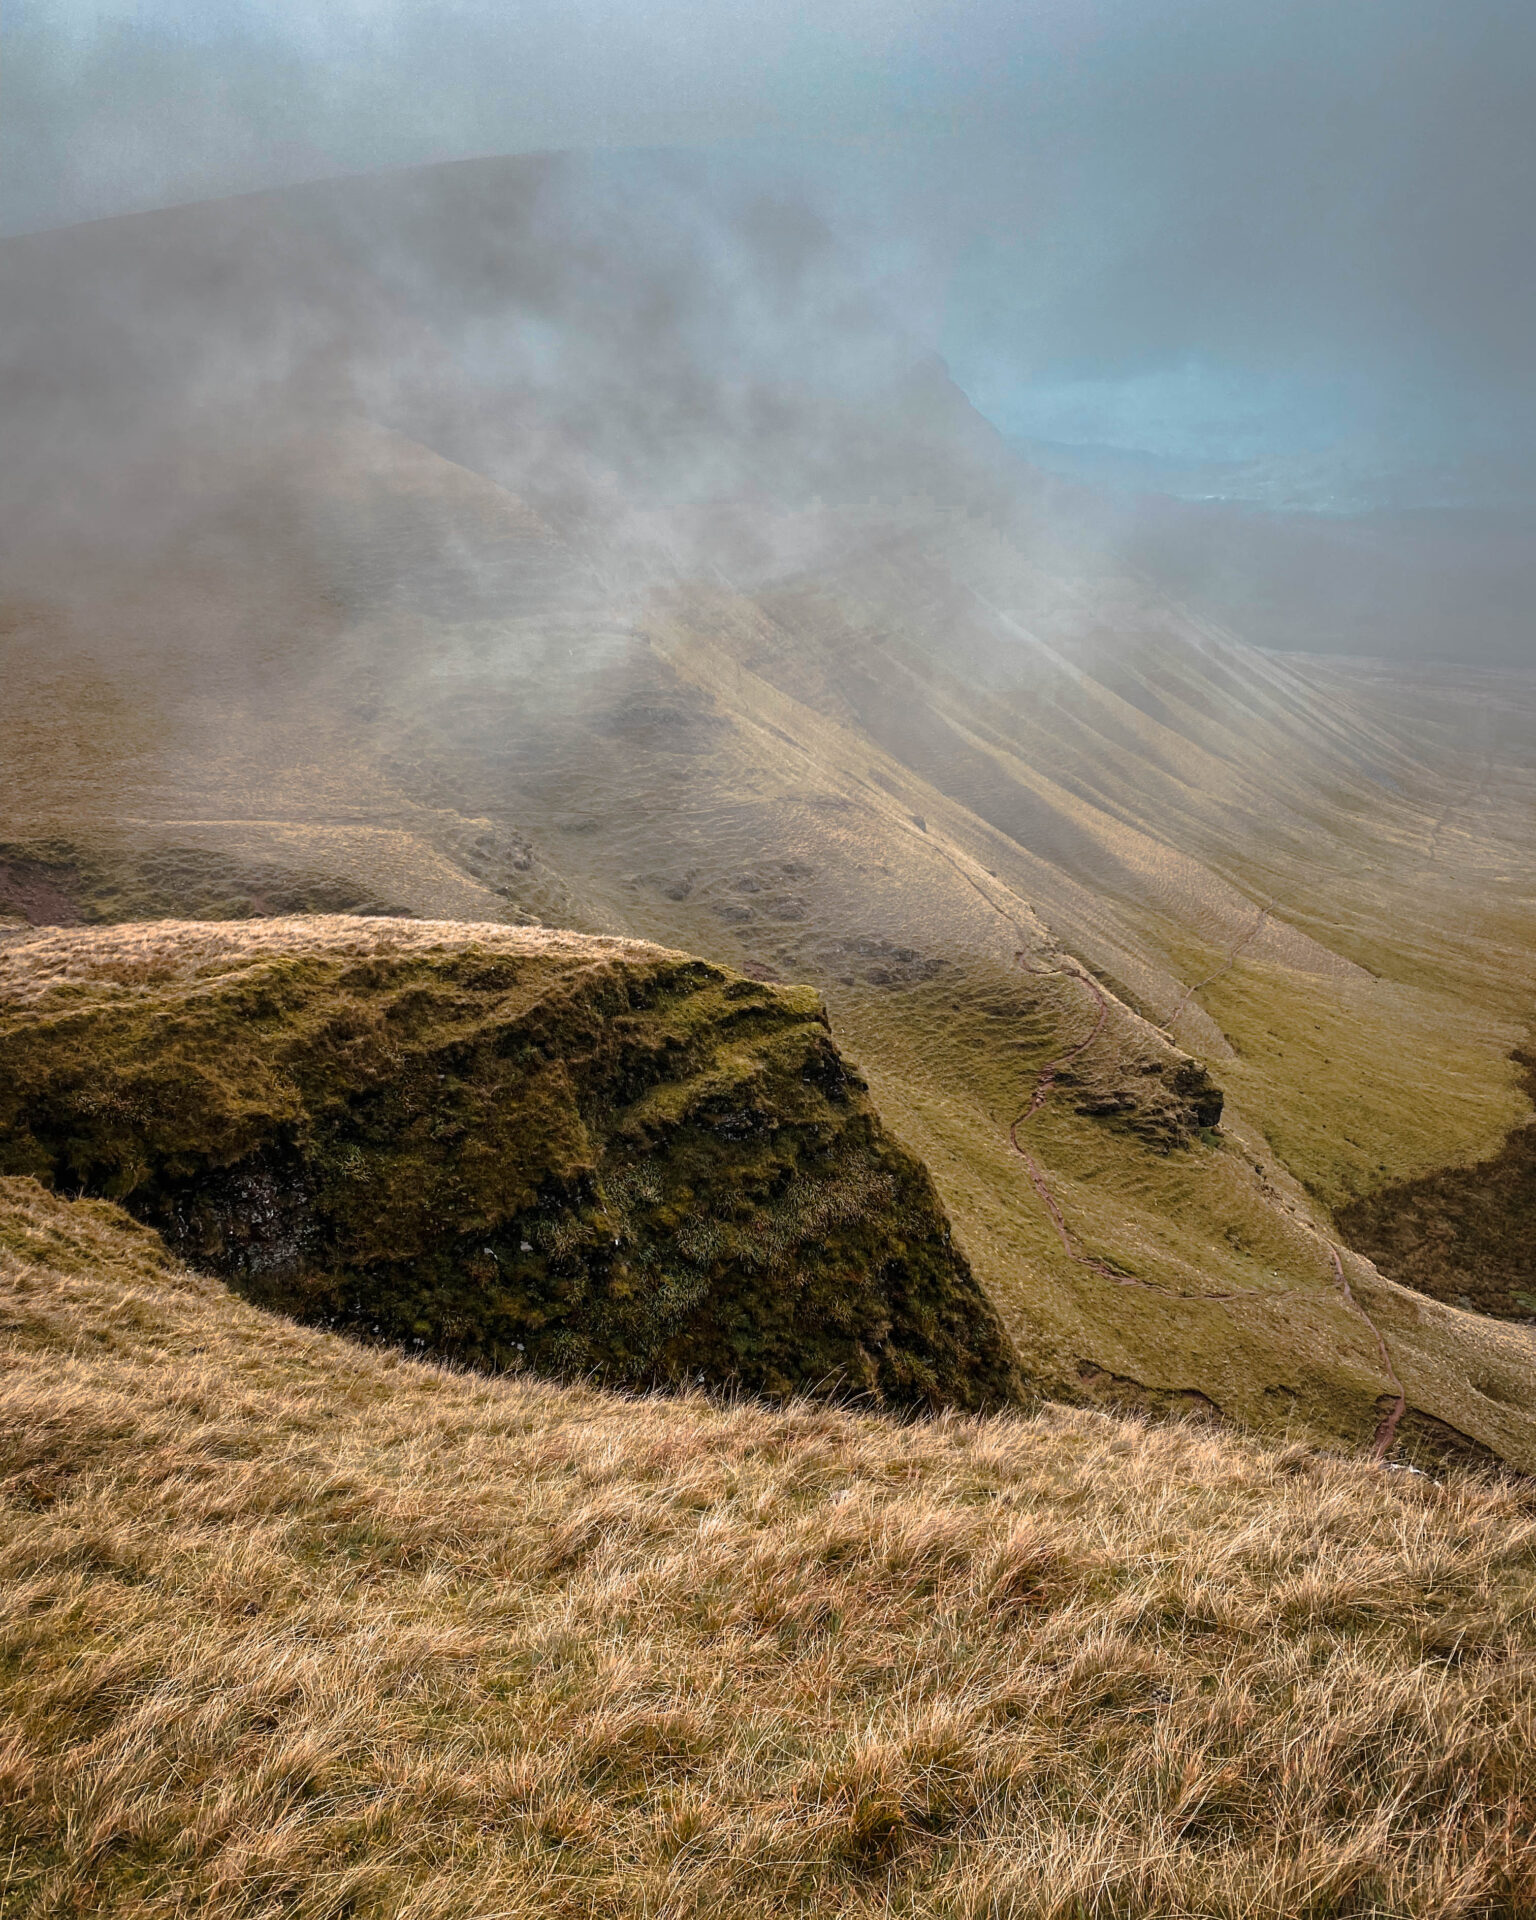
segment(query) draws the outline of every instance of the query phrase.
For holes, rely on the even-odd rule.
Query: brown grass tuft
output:
[[[0,1310],[4,1325],[0,1569],[0,1904],[7,1918],[110,1914],[132,1920],[511,1920],[511,1916],[901,1915],[913,1920],[1262,1920],[1263,1916],[1511,1920],[1535,1912],[1536,1523],[1527,1489],[1462,1473],[1434,1480],[1180,1426],[1151,1427],[1082,1411],[900,1423],[841,1410],[640,1398],[420,1366],[264,1315],[170,1261],[154,1238],[102,1203],[67,1204],[19,1180],[0,1184]]]

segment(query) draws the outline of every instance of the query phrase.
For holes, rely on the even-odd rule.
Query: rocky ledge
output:
[[[118,1200],[189,1260],[219,1273],[250,1298],[302,1318],[479,1365],[589,1374],[620,1385],[706,1383],[777,1395],[806,1390],[864,1395],[887,1405],[986,1407],[1014,1398],[1018,1382],[1007,1338],[957,1247],[925,1169],[884,1132],[861,1077],[839,1056],[815,993],[742,978],[693,957],[640,943],[497,925],[315,917],[235,923],[182,922],[41,931],[0,948],[0,1172]]]

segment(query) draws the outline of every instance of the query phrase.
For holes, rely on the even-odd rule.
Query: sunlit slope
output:
[[[1042,483],[999,468],[982,425],[932,368],[897,370],[823,429],[812,408],[768,405],[800,380],[806,353],[783,351],[749,408],[696,325],[650,300],[666,267],[621,249],[609,259],[614,307],[592,306],[549,218],[495,231],[523,265],[476,294],[480,319],[534,310],[577,342],[550,382],[476,389],[447,313],[474,249],[445,242],[433,299],[373,271],[324,309],[367,344],[368,382],[304,363],[326,399],[211,474],[191,539],[133,544],[121,595],[13,590],[7,620],[5,846],[32,899],[86,900],[85,865],[121,863],[123,916],[235,911],[241,873],[254,912],[343,883],[369,903],[638,936],[821,991],[893,1127],[922,1155],[1037,1384],[1054,1393],[1189,1406],[1369,1443],[1404,1394],[1392,1440],[1532,1458],[1526,1409],[1536,1397],[1529,1335],[1391,1288],[1344,1249],[1334,1269],[1329,1211],[1434,1169],[1486,1161],[1530,1111],[1509,1056],[1525,1030],[1535,906],[1531,686],[1513,677],[1432,677],[1263,654],[1204,627],[1083,539]],[[1176,1085],[1196,1058],[1228,1096],[1219,1134]],[[1045,1067],[1093,1035],[1010,1140]],[[179,896],[196,857],[222,862],[220,887]],[[662,315],[625,350],[617,312]],[[794,307],[775,340],[825,318]]]
[[[928,1920],[999,1911],[1279,1920],[1310,1910],[1466,1916],[1530,1911],[1532,1525],[1525,1490],[1452,1473],[1441,1482],[1227,1434],[1141,1426],[1080,1409],[906,1422],[829,1406],[604,1394],[587,1385],[446,1371],[261,1312],[179,1263],[118,1208],[0,1179],[0,1473],[7,1920],[75,1910],[141,1920],[249,1920],[254,1913],[486,1914],[555,1920],[684,1912],[765,1920],[806,1911]]]
[[[1395,977],[1417,974],[1511,992],[1536,886],[1529,828],[1536,804],[1536,685],[1516,675],[1438,673],[1261,653],[1201,625],[1105,557],[1060,545],[1039,513],[1021,513],[1005,531],[966,522],[829,533],[814,571],[755,589],[786,644],[767,638],[758,660],[806,699],[853,714],[946,789],[1035,850],[1052,851],[1119,897],[1171,904],[1219,939],[1233,928],[1234,901],[1218,896],[1209,869],[1287,918],[1317,917],[1327,945]],[[1418,903],[1415,924],[1403,924],[1402,901]]]
[[[864,545],[834,577],[760,594],[786,644],[766,625],[752,636],[754,666],[827,711],[840,712],[1021,849],[1092,892],[1092,910],[1037,873],[1024,883],[1077,948],[1111,968],[1152,1019],[1179,1018],[1179,1036],[1220,1058],[1224,1037],[1184,989],[1233,961],[1231,980],[1260,968],[1268,997],[1316,999],[1377,1038],[1377,1073],[1410,1073],[1413,1099],[1469,1153],[1480,1135],[1457,1122],[1469,1089],[1440,1082],[1421,1040],[1465,1006],[1493,1019],[1501,1053],[1528,1019],[1528,957],[1536,910],[1536,687],[1514,676],[1393,674],[1378,666],[1269,656],[1200,629],[1150,591],[1077,553],[1073,573],[1025,527],[1011,550],[991,529],[947,528],[944,545],[924,528]],[[1301,1006],[1274,1016],[1310,1041],[1315,1025]],[[1390,1031],[1400,1021],[1412,1056],[1391,1059]],[[1261,1008],[1253,1042],[1278,1064]],[[1173,989],[1141,969],[1153,958],[1180,983]],[[955,576],[974,560],[986,597]],[[1514,1074],[1506,1063],[1498,1071],[1508,1115]],[[1380,1160],[1401,1166],[1389,1128]],[[1423,1165],[1422,1142],[1405,1159]]]

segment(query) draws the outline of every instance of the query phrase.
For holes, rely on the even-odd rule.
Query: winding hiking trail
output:
[[[1385,1338],[1370,1315],[1355,1297],[1345,1274],[1339,1247],[1330,1240],[1326,1240],[1338,1287],[1347,1303],[1360,1317],[1373,1335],[1382,1367],[1397,1395],[1395,1404],[1381,1422],[1373,1441],[1372,1456],[1378,1463],[1384,1461],[1396,1439],[1399,1425],[1407,1410],[1405,1387],[1395,1370]]]
[[[1207,977],[1188,986],[1161,1029],[1172,1039],[1173,1029],[1195,995],[1201,992],[1231,972],[1241,955],[1261,933],[1269,918],[1270,911],[1267,906],[1261,909],[1255,923],[1245,936],[1234,945],[1219,968]]]
[[[1465,792],[1453,795],[1445,801],[1427,834],[1424,857],[1431,865],[1439,861],[1441,836],[1454,815],[1471,808],[1485,793],[1496,771],[1497,725],[1492,710],[1480,714],[1479,771],[1469,783]]]

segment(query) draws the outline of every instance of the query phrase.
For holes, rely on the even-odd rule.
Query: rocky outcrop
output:
[[[191,1261],[221,1273],[250,1298],[326,1324],[483,1365],[588,1374],[632,1385],[704,1381],[781,1395],[802,1389],[863,1394],[887,1404],[991,1406],[1017,1391],[1008,1340],[958,1249],[924,1168],[884,1133],[860,1076],[839,1056],[814,993],[766,985],[656,946],[522,928],[338,918],[51,930],[0,949],[0,1171],[117,1199]]]
[[[1090,1117],[1114,1120],[1162,1153],[1187,1145],[1201,1133],[1219,1126],[1225,1095],[1201,1062],[1175,1053],[1171,1058],[1155,1057],[1136,1059],[1113,1074],[1094,1077],[1065,1070],[1058,1078],[1077,1112]]]

